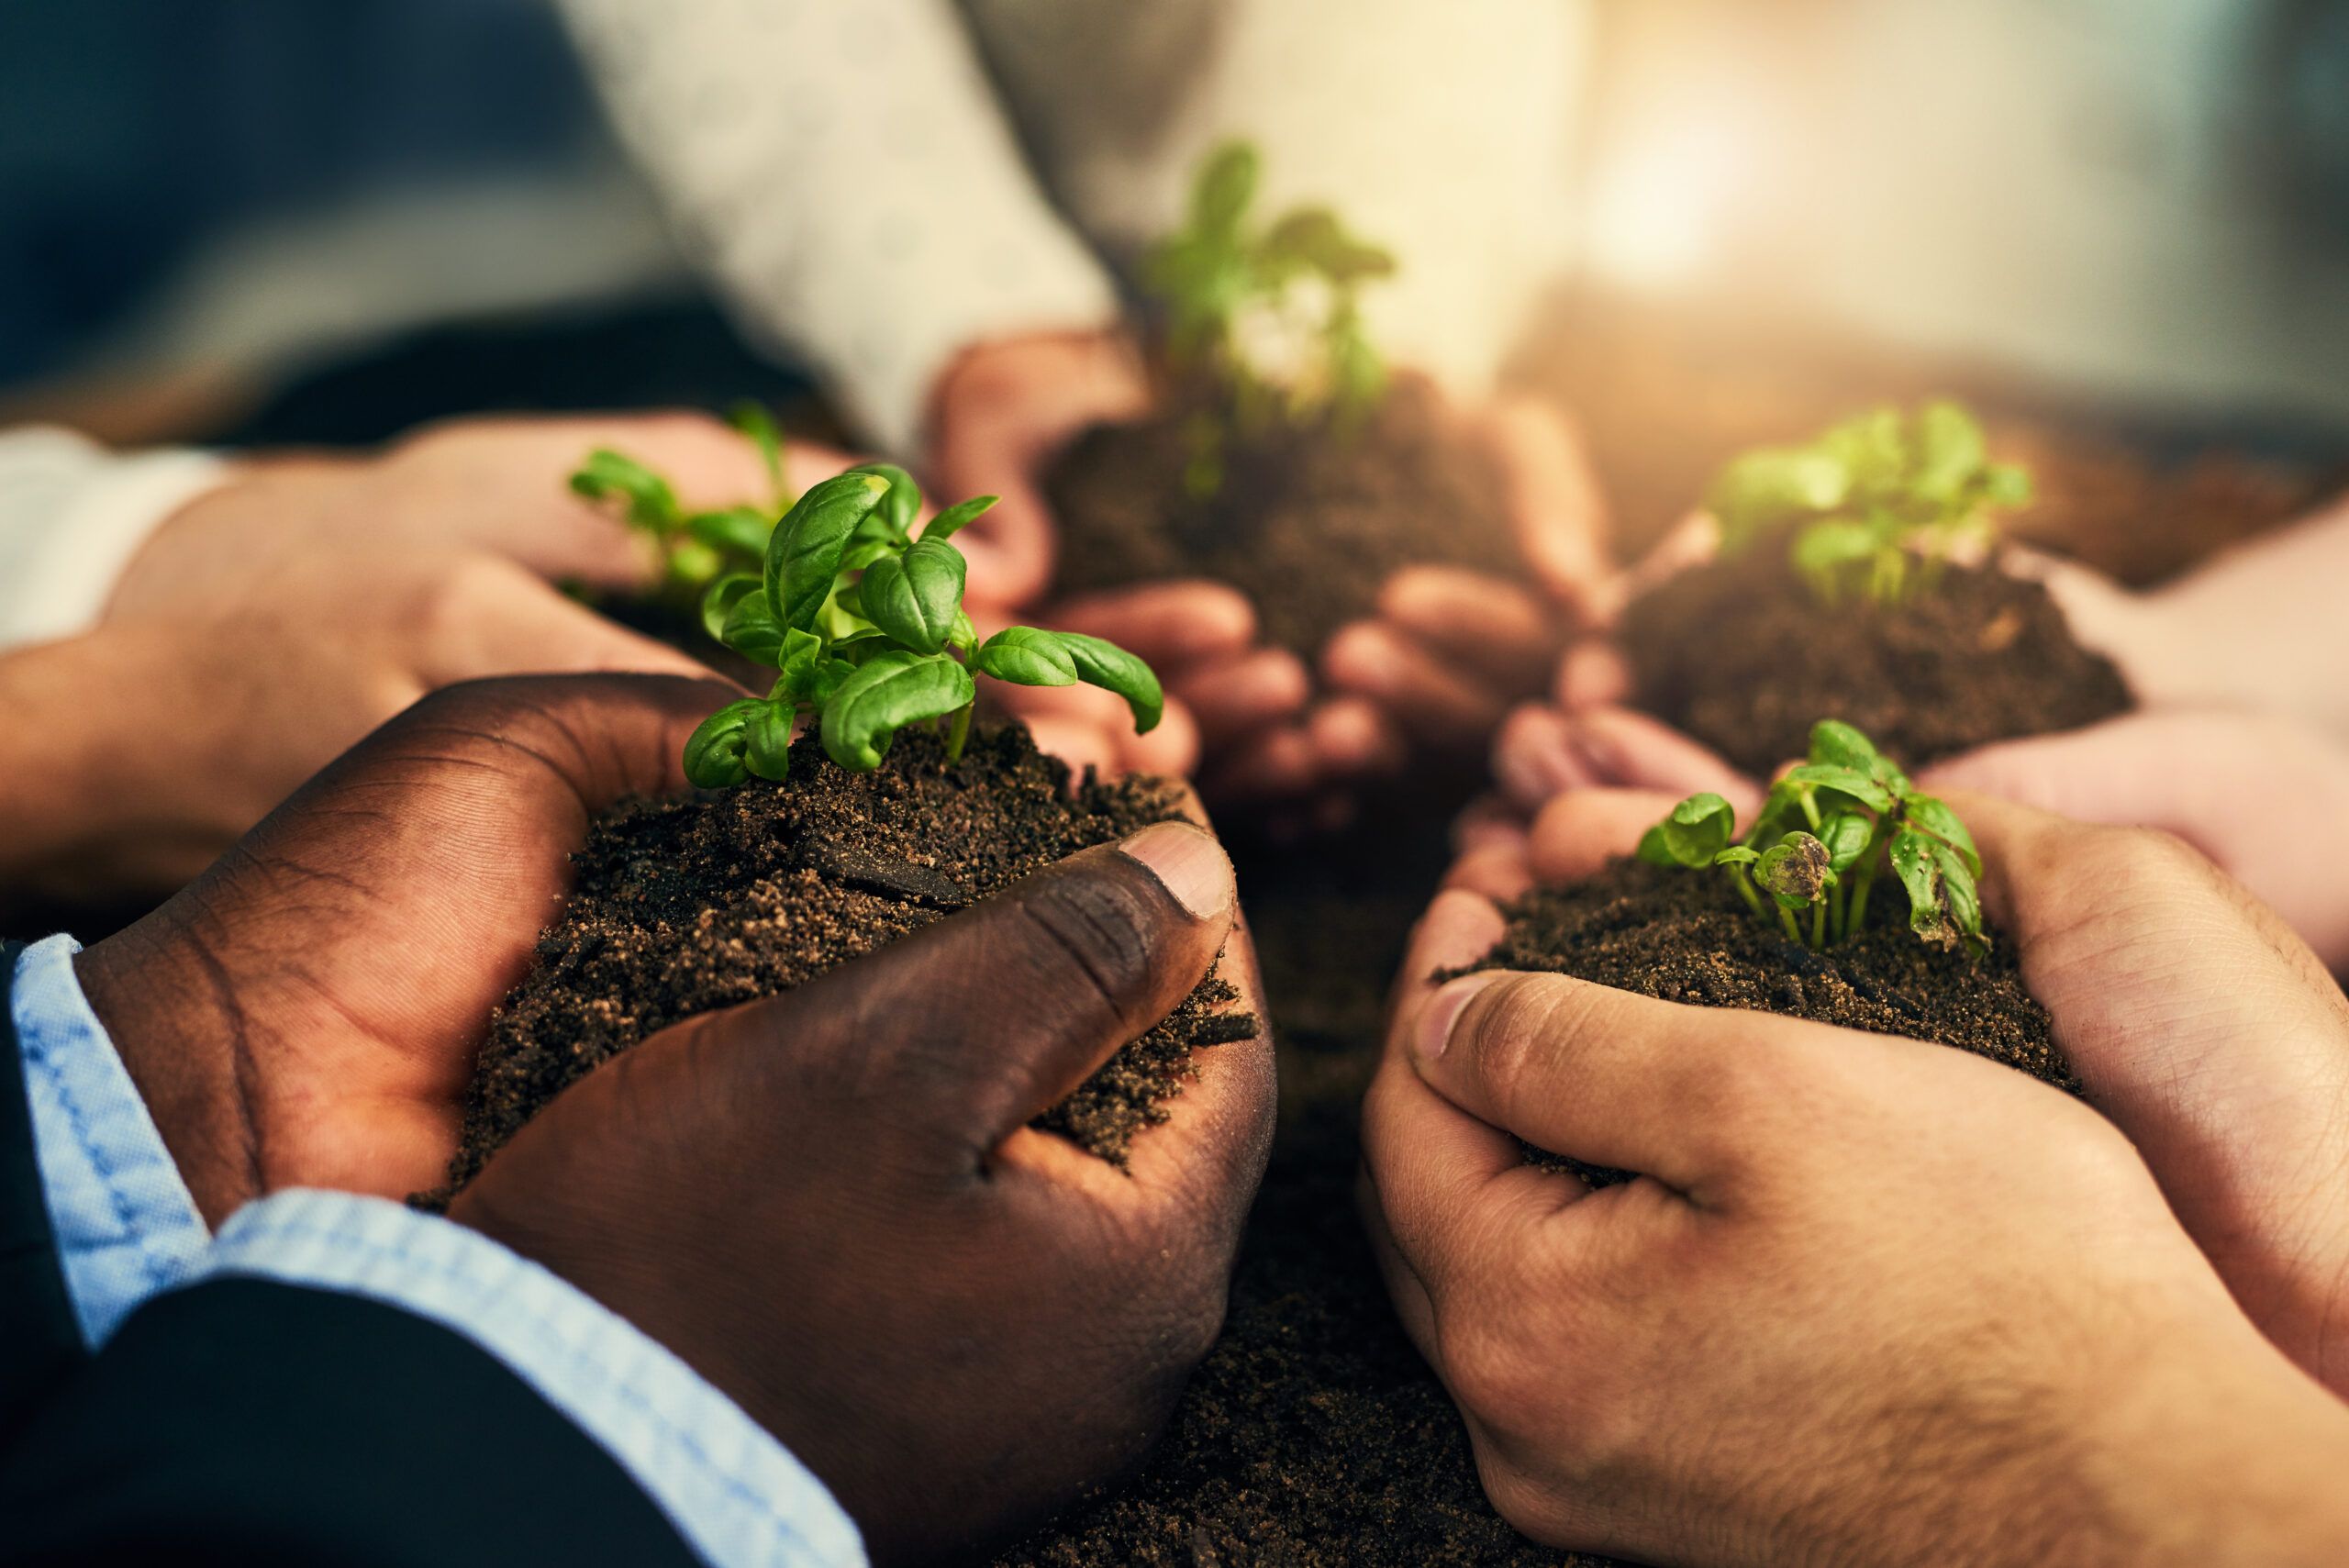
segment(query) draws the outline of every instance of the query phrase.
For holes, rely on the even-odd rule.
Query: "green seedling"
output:
[[[1754,449],[1731,462],[1712,485],[1706,505],[1720,524],[1724,554],[1739,553],[1763,540],[1789,535],[1790,558],[1822,603],[1831,606],[1857,595],[1888,605],[1932,589],[1950,557],[1995,539],[1997,510],[2027,504],[2032,492],[2026,471],[1989,461],[1983,428],[1968,410],[1946,399],[1927,404],[1910,417],[1886,406],[1841,423],[1805,445]]]
[[[1202,499],[1220,489],[1230,436],[1258,439],[1279,425],[1332,418],[1342,428],[1357,428],[1386,390],[1386,368],[1364,330],[1357,296],[1362,284],[1394,273],[1392,254],[1352,234],[1327,206],[1295,207],[1264,228],[1249,220],[1261,173],[1260,155],[1249,142],[1232,141],[1217,148],[1204,161],[1195,181],[1184,226],[1154,247],[1143,260],[1141,283],[1163,312],[1163,359],[1174,376],[1205,379],[1215,388],[1217,406],[1194,416],[1187,433],[1193,449],[1186,485]],[[1263,362],[1267,338],[1292,350],[1280,356],[1296,362],[1275,368]]]
[[[705,628],[729,648],[779,673],[767,695],[728,704],[698,727],[685,747],[686,777],[700,788],[725,788],[752,777],[779,781],[786,777],[794,728],[812,718],[830,761],[853,773],[877,769],[896,732],[919,723],[943,724],[949,758],[960,758],[971,724],[977,674],[1031,687],[1092,684],[1123,697],[1141,733],[1155,727],[1164,706],[1159,682],[1144,661],[1104,639],[1030,627],[1011,627],[980,642],[963,606],[967,564],[952,536],[995,504],[994,495],[967,500],[939,514],[917,539],[912,530],[923,499],[911,476],[894,465],[872,462],[814,485],[771,528],[757,572],[722,574],[704,591],[700,612]]]
[[[662,581],[656,594],[688,607],[712,582],[729,573],[757,571],[778,514],[791,505],[781,430],[765,408],[746,402],[734,408],[729,421],[753,443],[765,463],[771,493],[769,506],[745,504],[698,512],[686,513],[667,479],[642,462],[609,448],[593,450],[568,479],[571,490],[584,497],[610,504],[627,525],[652,540],[659,553]]]
[[[1887,867],[1907,895],[1911,931],[1932,945],[1987,951],[1977,887],[1983,865],[1967,829],[1944,802],[1917,791],[1907,776],[1854,728],[1831,719],[1813,726],[1808,760],[1775,783],[1753,828],[1739,839],[1732,807],[1717,794],[1692,795],[1642,838],[1637,855],[1651,863],[1724,870],[1754,912],[1777,920],[1791,940],[1820,951],[1861,930],[1872,891]]]

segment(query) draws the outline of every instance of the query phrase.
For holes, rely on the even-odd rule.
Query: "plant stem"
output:
[[[1806,945],[1801,929],[1791,910],[1780,904],[1777,910],[1780,920],[1789,940],[1799,945]]]
[[[1822,900],[1811,905],[1810,934],[1809,945],[1814,951],[1823,951],[1827,945],[1827,903]]]
[[[1731,865],[1731,870],[1734,883],[1747,904],[1758,916],[1765,913],[1765,906],[1742,865]]]
[[[1854,937],[1862,928],[1868,899],[1876,873],[1872,850],[1868,860],[1865,862],[1853,892],[1847,910],[1843,934],[1846,940]]]
[[[972,722],[975,702],[964,704],[951,716],[946,748],[947,759],[950,762],[958,762],[963,755]]]

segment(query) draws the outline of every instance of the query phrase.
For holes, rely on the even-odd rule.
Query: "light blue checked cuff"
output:
[[[28,947],[19,956],[8,998],[25,1075],[36,1156],[67,1291],[85,1345],[95,1352],[138,1304],[191,1275],[210,1239],[205,1225],[112,1041],[83,996],[71,961],[81,945],[60,934]]]
[[[857,1529],[818,1479],[744,1413],[672,1353],[559,1277],[468,1228],[378,1198],[295,1189],[250,1204],[224,1225],[197,1277],[251,1276],[362,1296],[434,1321],[467,1338],[511,1370],[618,1461],[700,1557],[720,1568],[861,1568],[866,1562]]]

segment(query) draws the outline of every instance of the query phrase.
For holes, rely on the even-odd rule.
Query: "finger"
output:
[[[1322,672],[1332,688],[1370,698],[1381,706],[1419,740],[1445,750],[1479,745],[1498,723],[1507,705],[1501,695],[1446,667],[1388,627],[1374,622],[1356,622],[1334,633],[1322,657]]]
[[[1246,596],[1226,584],[1203,579],[1153,584],[1068,598],[1051,606],[1050,618],[1055,627],[1115,641],[1165,673],[1193,662],[1230,661],[1246,652],[1256,636],[1257,617]]]
[[[1336,696],[1315,706],[1307,717],[1306,730],[1321,774],[1331,779],[1354,780],[1400,773],[1408,762],[1408,744],[1397,725],[1376,705],[1360,697]]]
[[[1247,803],[1284,802],[1310,795],[1323,783],[1319,756],[1302,726],[1284,725],[1252,735],[1223,759],[1211,765],[1204,775],[1201,793],[1211,800]]]
[[[1491,763],[1495,779],[1504,796],[1515,809],[1531,817],[1555,796],[1577,789],[1598,787],[1601,783],[1569,743],[1570,724],[1565,714],[1547,705],[1527,703],[1511,710],[1495,734]]]
[[[1199,723],[1203,744],[1211,749],[1226,749],[1250,734],[1302,715],[1312,693],[1310,677],[1302,662],[1286,650],[1264,648],[1179,671],[1170,678],[1168,689],[1188,705]]]
[[[1119,774],[1119,751],[1112,737],[1098,725],[1070,717],[1034,715],[1023,719],[1038,750],[1067,765],[1074,780],[1082,780],[1089,768],[1105,779]]]
[[[1570,647],[1561,660],[1552,692],[1561,706],[1570,712],[1594,706],[1623,704],[1629,700],[1635,687],[1628,659],[1614,642],[1599,638],[1586,638]]]
[[[976,1174],[1004,1140],[1064,1096],[1119,1049],[1161,1021],[1204,976],[1232,927],[1235,899],[1230,864],[1212,835],[1187,822],[1169,822],[1072,857],[989,899],[779,997],[685,1023],[697,1051],[751,1053],[776,1063],[774,1078],[753,1080],[779,1098],[838,1098],[843,1115],[854,1105],[886,1104],[890,1135],[908,1141],[908,1159]]]
[[[1080,769],[1084,761],[1098,761],[1107,777],[1136,772],[1186,777],[1198,766],[1199,742],[1196,722],[1180,697],[1170,695],[1163,706],[1159,724],[1145,735],[1135,732],[1131,712],[1122,698],[1101,688],[1079,684],[1059,687],[1035,687],[990,682],[986,690],[992,705],[1028,724],[1040,748]]]
[[[1704,1203],[1738,1170],[1770,1095],[1798,1097],[1820,1040],[1845,1051],[1869,1037],[1739,1009],[1716,1009],[1667,1003],[1558,975],[1491,972],[1452,981],[1429,998],[1399,1033],[1401,1050],[1430,1088],[1461,1111],[1552,1152],[1648,1174]]]
[[[1614,860],[1633,854],[1644,832],[1669,814],[1681,796],[1661,792],[1591,789],[1564,795],[1551,802],[1534,820],[1525,855],[1529,875],[1543,885],[1569,884],[1595,875]]]
[[[1698,510],[1683,519],[1640,561],[1629,570],[1608,580],[1596,598],[1592,618],[1598,625],[1613,625],[1627,605],[1671,577],[1712,559],[1720,550],[1719,524],[1709,514]]]
[[[965,558],[971,595],[982,602],[1009,606],[1030,605],[1046,594],[1052,581],[1056,551],[1049,508],[1040,494],[1019,469],[989,465],[984,484],[963,486],[973,494],[995,494],[998,503],[966,528],[954,540]]]
[[[1536,598],[1514,585],[1482,573],[1444,566],[1414,566],[1398,571],[1382,586],[1377,604],[1380,617],[1436,654],[1466,666],[1509,691],[1540,691],[1557,656],[1561,634],[1550,613]]]
[[[1610,526],[1603,493],[1586,451],[1575,431],[1555,409],[1530,398],[1508,397],[1497,402],[1480,424],[1485,439],[1506,476],[1509,507],[1520,549],[1544,587],[1581,614],[1591,610],[1595,593],[1610,570],[1607,545]]]
[[[1759,809],[1762,787],[1707,748],[1652,717],[1624,707],[1601,707],[1574,712],[1567,717],[1564,741],[1590,775],[1604,786],[1666,791],[1680,796],[1705,792],[1720,793],[1746,818]]]
[[[406,637],[406,662],[417,680],[429,688],[503,674],[630,671],[706,679],[709,669],[687,654],[626,629],[566,598],[516,562],[484,554],[462,559],[417,590],[410,612],[402,621]]]

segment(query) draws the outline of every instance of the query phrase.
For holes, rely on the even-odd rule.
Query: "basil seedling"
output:
[[[660,595],[689,606],[709,584],[729,572],[756,570],[772,531],[774,516],[791,504],[780,428],[765,408],[748,401],[733,409],[729,421],[750,439],[763,460],[771,490],[769,506],[743,505],[686,513],[667,479],[640,461],[608,448],[594,449],[569,477],[569,487],[583,497],[613,504],[623,521],[655,542],[661,562]]]
[[[1256,439],[1279,425],[1332,417],[1343,428],[1356,428],[1385,392],[1386,368],[1364,331],[1357,297],[1362,284],[1393,274],[1392,254],[1353,235],[1327,206],[1297,206],[1261,229],[1248,219],[1260,180],[1261,160],[1252,144],[1233,140],[1209,153],[1196,177],[1184,226],[1158,243],[1144,259],[1141,278],[1163,317],[1163,357],[1176,377],[1205,379],[1214,391],[1215,404],[1193,415],[1186,432],[1192,449],[1186,486],[1202,499],[1220,489],[1231,431]]]
[[[1805,445],[1755,449],[1732,461],[1712,484],[1706,505],[1720,525],[1723,553],[1733,554],[1791,529],[1790,558],[1822,604],[1831,606],[1856,594],[1885,604],[1932,590],[1945,562],[1959,550],[1995,539],[1995,512],[2028,503],[2032,490],[2025,470],[1989,462],[1983,428],[1970,412],[1953,401],[1929,402],[1911,417],[1887,406],[1838,424]]]
[[[993,495],[967,500],[939,514],[918,538],[911,532],[922,498],[911,476],[893,465],[872,462],[808,488],[772,528],[756,572],[729,573],[709,584],[702,596],[703,624],[720,642],[779,673],[767,695],[728,704],[699,727],[685,747],[685,774],[698,787],[725,788],[751,777],[785,779],[793,729],[804,717],[815,719],[825,753],[844,770],[877,769],[896,732],[914,724],[943,722],[950,760],[961,756],[974,710],[975,673],[1025,686],[1094,684],[1123,697],[1140,733],[1156,726],[1164,705],[1159,682],[1144,661],[1104,639],[1030,627],[1011,627],[981,642],[963,606],[967,564],[952,536],[995,504]]]
[[[1909,899],[1910,930],[1932,945],[1987,951],[1977,887],[1983,865],[1967,829],[1944,802],[1917,791],[1906,775],[1854,728],[1831,719],[1813,726],[1808,760],[1775,783],[1752,829],[1737,838],[1733,808],[1717,794],[1699,794],[1683,801],[1642,838],[1637,855],[1654,864],[1722,868],[1755,913],[1776,917],[1789,938],[1817,951],[1860,931],[1873,889],[1887,866]]]

